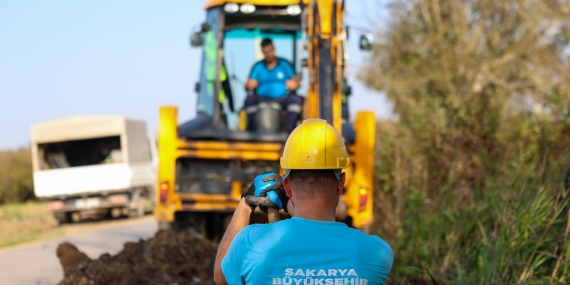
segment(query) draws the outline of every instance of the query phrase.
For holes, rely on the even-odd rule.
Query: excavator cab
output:
[[[229,76],[229,82],[234,98],[234,110],[225,106],[224,111],[227,115],[228,127],[233,129],[254,132],[261,134],[276,133],[284,133],[283,124],[285,111],[281,103],[285,98],[272,99],[257,95],[254,90],[245,90],[244,87],[256,63],[264,59],[260,44],[263,39],[270,39],[276,51],[276,57],[287,62],[298,76],[302,78],[302,68],[299,62],[297,52],[300,46],[301,33],[296,26],[282,26],[249,28],[240,24],[228,28],[224,34],[223,46],[224,50],[223,62],[227,63],[227,68]],[[246,96],[256,96],[258,102],[257,106],[244,106]],[[306,78],[304,83],[294,92],[303,99],[306,90]],[[255,119],[250,121],[248,116],[243,116],[247,109],[254,107]],[[242,112],[242,117],[238,116]]]
[[[229,2],[223,5],[207,9],[206,21],[193,31],[190,38],[191,46],[203,48],[200,80],[195,84],[198,95],[197,110],[200,121],[208,120],[211,124],[213,139],[224,139],[229,136],[250,141],[284,141],[287,135],[283,133],[282,124],[284,111],[278,101],[260,97],[260,101],[257,107],[257,116],[254,122],[248,122],[245,113],[244,103],[249,91],[245,90],[245,84],[255,63],[263,59],[260,43],[265,38],[271,39],[276,50],[276,56],[289,62],[298,76],[303,79],[301,86],[295,91],[298,96],[304,97],[307,87],[307,79],[304,75],[299,53],[302,49],[301,8],[297,4],[285,6],[256,6],[246,3],[240,5],[234,2]],[[182,127],[183,132],[195,138],[197,129]],[[249,134],[236,134],[236,132],[249,132]],[[201,124],[201,133],[204,130]]]
[[[243,194],[257,175],[269,172],[283,173],[279,161],[288,134],[282,131],[282,111],[276,102],[269,100],[259,102],[255,125],[248,121],[243,107],[246,97],[245,83],[254,64],[262,59],[261,40],[269,37],[275,46],[277,57],[287,60],[301,79],[301,83],[295,94],[303,98],[302,112],[299,120],[311,118],[324,118],[342,134],[350,154],[352,164],[346,171],[345,193],[339,203],[336,219],[356,228],[365,229],[372,221],[372,178],[375,118],[373,112],[360,111],[352,122],[348,116],[348,96],[351,92],[346,80],[348,52],[346,26],[344,22],[344,0],[208,0],[205,5],[206,19],[190,36],[191,46],[202,48],[202,59],[199,66],[200,76],[195,88],[198,94],[196,117],[178,125],[177,107],[163,105],[160,109],[158,144],[160,158],[155,216],[161,228],[174,227],[191,228],[213,239],[220,238]]]

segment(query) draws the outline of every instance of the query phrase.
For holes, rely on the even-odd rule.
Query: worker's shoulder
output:
[[[358,252],[360,256],[366,260],[366,262],[371,262],[375,264],[382,265],[393,264],[394,255],[391,246],[385,240],[378,236],[367,234],[359,230],[352,228],[346,228],[343,232],[347,234],[343,236],[343,240],[350,241],[349,243],[345,243],[345,248]]]
[[[252,71],[253,70],[265,67],[265,65],[264,60],[260,60],[256,62],[255,62],[252,67]]]
[[[265,240],[274,240],[274,236],[281,236],[285,232],[286,232],[283,221],[267,224],[252,224],[245,227],[239,234],[241,235],[240,239],[244,241],[253,242],[257,242]]]
[[[378,236],[374,235],[370,235],[356,229],[347,227],[345,230],[351,237],[355,241],[359,244],[364,248],[375,248],[382,251],[391,253],[392,251],[391,247],[385,240]]]
[[[284,58],[278,57],[276,57],[278,61],[278,64],[284,64],[290,66],[288,67],[292,67],[292,65],[290,61]]]
[[[246,228],[248,229],[248,233],[254,234],[258,234],[258,232],[265,232],[269,231],[274,230],[283,226],[287,220],[283,220],[274,223],[256,224],[252,224],[247,226]]]
[[[248,231],[247,234],[251,236],[260,237],[266,236],[273,237],[276,235],[280,236],[284,234],[289,232],[298,230],[295,223],[290,219],[285,219],[274,223],[256,224],[252,224],[247,226]]]
[[[247,234],[251,234],[260,231],[262,232],[267,224],[250,224],[243,229],[245,229]]]

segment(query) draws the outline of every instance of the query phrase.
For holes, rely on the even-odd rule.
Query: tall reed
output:
[[[437,184],[425,177],[427,162],[420,156],[416,155],[407,135],[402,133],[395,123],[380,123],[378,138],[376,170],[376,233],[388,240],[395,252],[395,262],[391,277],[393,281],[411,280],[418,277],[429,281],[428,271],[432,274],[439,284],[568,284],[570,280],[570,242],[569,238],[570,196],[566,179],[567,153],[549,154],[539,152],[535,149],[496,157],[496,161],[487,163],[505,164],[500,171],[486,175],[474,190],[466,196],[464,191],[457,191],[453,176],[445,183]]]

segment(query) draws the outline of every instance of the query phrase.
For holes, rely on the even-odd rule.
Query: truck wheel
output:
[[[145,200],[141,197],[140,196],[140,192],[139,192],[135,200],[136,201],[136,205],[135,208],[131,208],[129,211],[129,218],[141,217],[144,216],[144,209],[145,209],[143,200]]]
[[[232,214],[222,213],[206,213],[206,225],[204,235],[208,239],[216,241],[220,241],[224,234],[227,227],[228,227],[231,220]]]
[[[122,210],[123,209],[115,207],[117,208],[111,208],[109,213],[111,217],[111,218],[115,219],[119,218],[122,214]]]
[[[177,212],[175,215],[175,219],[170,225],[169,227],[188,231],[208,239],[217,241],[221,240],[222,236],[223,236],[231,218],[231,214],[223,213],[191,213]]]
[[[338,202],[336,208],[335,214],[337,222],[338,221],[342,221],[346,220],[347,216],[347,212],[348,208],[345,201],[341,198]]]
[[[144,214],[144,208],[142,204],[140,202],[135,209],[130,209],[129,214],[129,218],[131,218],[142,217]]]
[[[76,211],[77,212],[72,212],[71,215],[71,219],[74,223],[78,223],[82,221],[82,217],[80,212]]]
[[[58,223],[58,225],[63,225],[61,224],[69,223],[70,221],[70,216],[68,213],[64,212],[62,213],[55,213],[53,214],[54,218]]]
[[[365,226],[363,227],[355,228],[353,225],[352,220],[353,220],[351,216],[347,216],[345,220],[343,221],[342,222],[346,224],[349,227],[354,228],[364,233],[369,234],[370,234],[371,230],[370,225]]]
[[[364,226],[366,227],[361,227],[357,229],[364,233],[369,234],[370,234],[371,231],[370,226]]]
[[[158,222],[158,230],[170,230],[172,228],[172,224],[168,222]]]
[[[206,213],[198,213],[180,212],[176,212],[174,222],[170,223],[168,229],[176,229],[186,231],[191,233],[197,235],[207,238],[208,237],[207,224],[205,217]]]

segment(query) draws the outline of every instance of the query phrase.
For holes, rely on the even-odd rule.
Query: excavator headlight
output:
[[[255,12],[256,8],[253,4],[247,3],[241,4],[240,11],[245,14],[250,14],[254,12]]]
[[[237,13],[235,12],[239,11],[239,5],[237,3],[229,2],[224,5],[224,11],[227,13]]]
[[[290,15],[295,16],[300,14],[301,12],[301,7],[299,5],[295,4],[296,5],[289,5],[286,10],[287,14]]]

